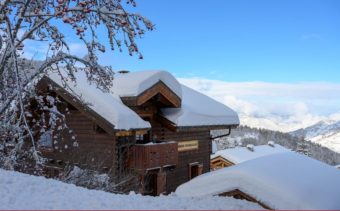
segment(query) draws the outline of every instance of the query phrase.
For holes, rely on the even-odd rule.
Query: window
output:
[[[143,140],[145,140],[147,142],[151,141],[151,131],[148,131],[147,133],[143,135]]]
[[[136,141],[143,141],[144,139],[144,135],[140,134],[136,134],[136,138],[135,136]]]
[[[190,163],[189,166],[189,180],[193,179],[193,178],[202,174],[203,172],[203,164],[196,162],[194,163]]]
[[[103,173],[109,173],[110,168],[106,166],[104,166],[103,168],[102,166]]]

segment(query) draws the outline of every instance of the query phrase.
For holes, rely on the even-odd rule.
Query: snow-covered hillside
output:
[[[26,209],[31,210],[42,209],[46,210],[55,209],[62,210],[66,209],[89,210],[100,210],[104,209],[117,210],[161,210],[165,209],[178,210],[194,210],[198,209],[209,210],[222,210],[231,209],[235,210],[242,209],[262,209],[259,205],[249,202],[226,197],[198,197],[194,198],[190,197],[179,197],[174,194],[167,196],[154,197],[137,195],[136,194],[124,195],[114,194],[101,191],[87,189],[64,183],[54,180],[24,174],[12,171],[7,171],[0,169],[0,210],[22,210]]]
[[[291,132],[290,134],[297,137],[304,137],[305,139],[329,148],[339,153],[340,153],[340,121],[320,121],[318,123],[303,129],[301,129]]]

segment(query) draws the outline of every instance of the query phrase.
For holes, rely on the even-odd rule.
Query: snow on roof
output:
[[[68,80],[68,84],[73,91],[82,98],[83,102],[88,103],[89,108],[91,109],[110,123],[114,125],[114,129],[120,130],[124,130],[144,128],[150,128],[151,126],[149,122],[145,121],[139,117],[136,113],[123,104],[121,100],[117,94],[111,93],[105,93],[99,89],[97,87],[95,84],[89,84],[85,74],[82,70],[76,73],[76,83]],[[63,87],[63,85],[60,76],[56,73],[51,73],[47,76],[60,86]]]
[[[93,85],[88,84],[85,74],[80,71],[77,73],[79,78],[76,86],[70,82],[71,87],[77,94],[82,96],[85,101],[91,103],[90,108],[92,109],[115,126],[115,129],[122,129],[149,128],[150,124],[140,118],[137,114],[122,103],[120,97],[128,97],[137,96],[160,81],[169,87],[182,101],[182,108],[166,108],[162,109],[164,117],[168,119],[179,127],[192,126],[204,126],[235,125],[239,125],[239,119],[237,113],[228,107],[214,100],[209,97],[179,83],[169,72],[163,71],[146,71],[123,73],[116,74],[111,91],[113,93],[104,93],[98,89]],[[57,74],[51,74],[50,78],[57,83],[62,86],[60,78]]]
[[[187,209],[192,210],[223,210],[227,209],[236,210],[242,209],[255,210],[261,209],[260,205],[242,200],[237,200],[232,198],[216,197],[194,198],[180,197],[173,195],[156,197],[144,196],[137,194],[124,195],[116,194],[95,190],[91,190],[51,179],[29,175],[17,172],[0,169],[0,195],[1,201],[0,206],[0,210],[114,210],[183,210]]]
[[[140,72],[117,73],[115,77],[112,89],[113,92],[121,97],[131,97],[139,95],[160,81],[161,81],[166,85],[180,98],[182,97],[182,92],[181,87],[179,83],[169,72],[163,71],[138,71]]]
[[[340,210],[340,171],[328,165],[306,156],[293,152],[287,153],[280,153],[259,158],[226,168],[204,174],[178,187],[175,194],[179,196],[196,197],[204,197],[218,194],[238,189],[270,207],[274,209],[303,209],[307,210],[318,209],[328,210],[335,209]]]
[[[184,85],[181,85],[182,89],[182,108],[166,108],[162,109],[163,116],[180,127],[187,126],[204,126],[231,125],[238,125],[240,122],[237,113],[225,105],[216,101],[211,98],[192,89]]]
[[[255,146],[253,147],[253,151],[250,150],[246,147],[239,147],[226,149],[217,151],[217,152],[211,155],[211,159],[215,158],[219,156],[223,157],[223,158],[232,162],[235,164],[241,163],[250,160],[260,157],[280,153],[290,152],[290,150],[278,144],[274,144],[274,147],[269,145],[263,145]]]

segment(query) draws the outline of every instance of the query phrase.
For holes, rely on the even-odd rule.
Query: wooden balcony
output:
[[[172,167],[178,164],[178,144],[175,142],[163,142],[165,143],[160,143],[140,144],[134,145],[132,149],[132,159],[130,164],[131,168],[141,171],[149,170],[157,168],[163,168]]]

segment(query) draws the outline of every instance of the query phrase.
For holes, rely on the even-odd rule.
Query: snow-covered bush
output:
[[[62,181],[80,186],[89,187],[87,188],[94,189],[105,190],[109,188],[110,182],[110,177],[106,174],[101,174],[96,171],[86,169],[82,169],[77,166],[74,166],[65,176],[61,178]]]
[[[132,173],[128,175],[124,178],[120,178],[119,182],[115,183],[114,181],[114,177],[110,177],[109,173],[99,173],[98,171],[94,170],[87,169],[83,169],[77,166],[70,166],[62,173],[61,173],[57,179],[67,183],[73,184],[91,189],[101,190],[116,193],[127,193],[133,190],[137,191],[139,186],[139,182],[137,178]]]

